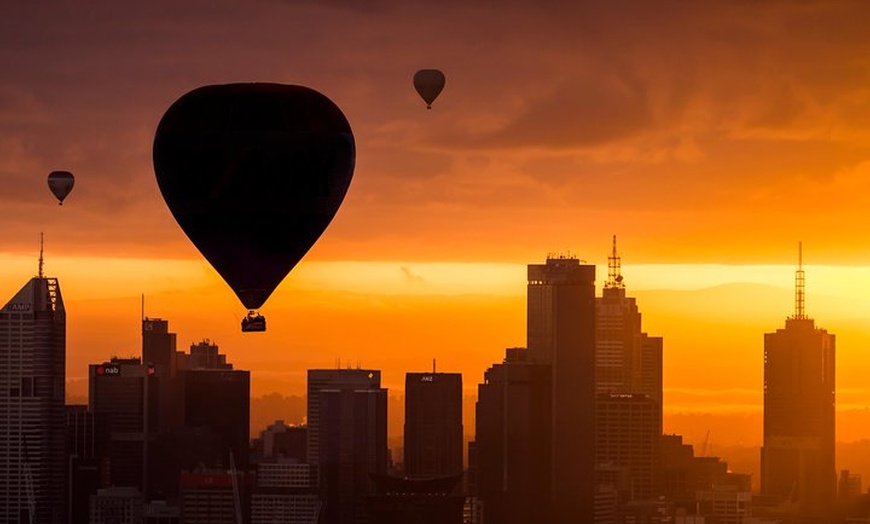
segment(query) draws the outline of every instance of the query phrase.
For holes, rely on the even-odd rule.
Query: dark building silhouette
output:
[[[825,513],[836,498],[837,479],[835,465],[835,336],[815,326],[814,320],[806,316],[804,306],[804,273],[800,258],[796,277],[795,315],[786,320],[785,328],[764,335],[764,415],[763,444],[761,452],[761,493],[797,504],[800,514]]]
[[[436,477],[403,478],[373,474],[375,495],[369,495],[369,523],[374,524],[463,524],[464,497],[457,494],[462,477],[462,473],[453,475]]]
[[[109,472],[109,485],[119,487],[134,487],[144,494],[148,487],[148,467],[153,437],[156,430],[159,392],[154,368],[144,364],[137,358],[115,358],[103,363],[89,365],[89,411],[98,417],[104,417],[108,433],[107,453]]]
[[[621,266],[621,260],[616,250],[616,238],[614,235],[612,252],[609,258],[608,280],[604,284],[602,296],[596,299],[596,393],[610,393],[645,394],[662,403],[662,356],[663,338],[651,337],[642,330],[642,317],[634,297],[627,297]]]
[[[157,380],[158,394],[158,413],[157,426],[153,428],[156,433],[163,434],[181,427],[183,423],[183,404],[177,401],[182,391],[180,381],[177,375],[177,367],[176,334],[169,332],[169,322],[163,319],[155,318],[142,318],[142,362],[152,367]]]
[[[469,462],[474,466],[469,483],[474,487],[472,493],[481,503],[485,523],[520,524],[531,522],[548,522],[551,496],[551,385],[552,375],[550,365],[529,361],[526,348],[508,348],[503,363],[494,365],[486,371],[483,383],[478,385],[478,400],[476,406],[476,432],[474,446],[470,446]]]
[[[659,475],[659,446],[662,434],[661,415],[658,400],[644,394],[618,393],[601,393],[597,397],[595,430],[596,444],[596,463],[601,466],[611,465],[624,469],[627,476],[627,485],[616,484],[620,501],[649,500],[659,495],[658,479]]]
[[[65,393],[65,309],[57,279],[42,276],[42,258],[40,254],[39,276],[32,278],[0,310],[0,426],[2,430],[0,441],[0,522],[28,522],[32,511],[34,523],[65,523],[67,505],[65,496],[66,464],[65,442],[66,424],[64,403]]]
[[[374,493],[370,474],[385,474],[387,466],[387,390],[380,387],[380,371],[359,369],[316,369],[308,371],[308,458],[316,467],[321,503],[320,522],[327,524],[344,524],[368,522],[367,497]]]
[[[250,372],[241,370],[211,369],[188,369],[180,372],[184,386],[184,397],[185,428],[190,429],[197,429],[210,433],[217,443],[216,455],[202,458],[207,467],[230,467],[229,453],[233,454],[236,467],[244,472],[248,466],[250,414]]]
[[[553,524],[583,522],[591,521],[593,513],[595,457],[594,442],[595,369],[595,265],[581,264],[576,258],[550,257],[545,264],[528,265],[527,342],[529,358],[536,362],[549,365],[551,370],[550,462],[551,468],[551,514]]]
[[[604,285],[602,296],[596,299],[595,361],[597,401],[596,406],[596,482],[601,485],[610,483],[614,490],[600,488],[595,492],[599,497],[616,495],[618,507],[633,501],[650,500],[659,494],[659,444],[662,432],[662,372],[663,338],[651,337],[642,331],[642,317],[635,298],[627,296],[614,235],[612,252],[608,258],[608,278]]]
[[[301,463],[308,463],[307,446],[308,426],[287,426],[283,420],[278,420],[260,432],[259,437],[254,440],[254,451],[259,458],[268,459],[289,459]]]
[[[169,332],[169,324],[167,320],[156,318],[142,318],[142,356],[143,362],[148,363],[155,367],[158,374],[165,369],[169,376],[174,376],[176,369],[176,334]]]
[[[238,491],[238,509],[244,518],[248,511],[249,486],[250,478],[242,472],[233,473],[226,470],[206,470],[183,472],[180,477],[180,494],[181,522],[185,524],[237,524],[237,517],[236,498],[234,490]],[[234,487],[234,474],[236,487]]]
[[[68,506],[67,515],[70,523],[86,523],[89,519],[89,501],[91,496],[96,494],[98,489],[107,485],[109,480],[103,474],[108,464],[105,456],[108,439],[108,434],[105,418],[89,412],[86,405],[66,405],[67,434],[66,447],[68,458]]]
[[[406,477],[436,477],[461,475],[463,470],[462,377],[459,373],[433,373],[407,373],[405,383],[404,465]]]

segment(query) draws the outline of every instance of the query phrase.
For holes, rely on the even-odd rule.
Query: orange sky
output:
[[[18,3],[4,7],[0,30],[0,303],[34,274],[39,231],[46,233],[47,272],[60,278],[69,311],[69,377],[75,381],[95,359],[138,353],[139,294],[147,294],[147,314],[169,319],[182,347],[205,337],[216,340],[236,364],[254,372],[254,393],[300,392],[306,367],[334,365],[336,359],[382,368],[388,387],[397,388],[405,371],[426,369],[435,356],[441,369],[462,371],[470,389],[507,346],[525,344],[524,263],[541,263],[548,252],[568,250],[604,269],[611,234],[619,234],[629,292],[638,295],[648,333],[665,337],[667,405],[672,410],[757,410],[760,404],[762,337],[791,313],[796,241],[804,241],[808,283],[808,312],[837,336],[840,405],[866,410],[869,324],[870,240],[866,217],[870,208],[870,3],[856,1],[651,3],[643,0],[608,2],[457,2],[295,2],[276,0],[124,3],[88,2]],[[263,309],[270,321],[267,334],[242,336],[237,327],[244,310],[176,226],[159,193],[150,163],[153,132],[165,109],[184,92],[203,84],[241,81],[299,83],[321,90],[344,110],[357,138],[357,168],[344,204],[324,236]],[[447,87],[429,112],[409,85],[414,70],[432,66],[446,71]],[[58,168],[75,172],[78,184],[63,207],[55,206],[45,186],[45,174]]]

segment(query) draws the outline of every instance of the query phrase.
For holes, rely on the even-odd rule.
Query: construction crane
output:
[[[234,459],[234,455],[231,450],[229,455],[230,465],[230,471],[232,482],[234,501],[235,518],[236,524],[243,524],[242,512],[241,507],[239,488],[237,477],[237,472]]]
[[[707,452],[710,434],[710,430],[708,429],[706,433],[705,439],[704,439],[700,455],[701,457],[705,457],[707,456]]]

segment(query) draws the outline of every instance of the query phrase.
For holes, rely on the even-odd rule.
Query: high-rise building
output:
[[[308,460],[315,468],[319,462],[319,449],[321,441],[320,434],[320,420],[321,412],[319,391],[326,389],[373,390],[380,389],[380,370],[344,369],[318,369],[308,370],[307,379],[307,413],[306,417],[308,428]]]
[[[89,365],[89,411],[98,417],[104,418],[108,433],[107,451],[110,473],[110,485],[122,487],[134,487],[144,494],[148,487],[148,467],[152,441],[157,421],[158,391],[154,368],[142,363],[139,358],[115,358],[103,363]]]
[[[169,332],[169,324],[167,320],[156,318],[142,318],[142,359],[144,363],[152,364],[159,376],[164,368],[169,376],[175,376],[176,366],[176,334]]]
[[[177,375],[177,367],[176,334],[169,331],[169,321],[158,318],[142,318],[142,362],[152,367],[156,378],[158,391],[157,426],[153,428],[155,432],[163,434],[183,426],[183,404],[177,401],[182,392],[180,381]]]
[[[797,503],[801,513],[812,514],[823,512],[833,503],[836,495],[835,444],[835,336],[815,326],[814,320],[806,316],[804,304],[805,278],[800,255],[796,275],[795,314],[786,320],[785,328],[764,335],[764,387],[763,444],[761,452],[761,489],[763,494]]]
[[[108,433],[104,418],[88,411],[86,405],[66,405],[67,437],[66,447],[68,458],[68,523],[89,522],[89,505],[90,497],[96,494],[99,488],[109,485],[109,479],[102,474],[108,469],[103,467],[108,462],[105,453],[108,440]]]
[[[320,505],[320,501],[316,489],[310,483],[310,465],[291,459],[266,459],[257,464],[256,486],[252,495],[251,508],[251,524],[270,524],[279,522],[289,524],[308,524],[317,522]]]
[[[309,460],[315,467],[322,504],[321,522],[328,524],[346,524],[368,522],[367,497],[373,493],[371,474],[386,474],[387,462],[387,390],[380,387],[380,371],[359,369],[316,369],[308,371]]]
[[[551,478],[551,369],[549,365],[529,361],[526,348],[508,348],[503,363],[493,365],[486,371],[483,383],[478,385],[475,444],[469,448],[469,462],[474,464],[473,478],[469,483],[474,486],[473,494],[480,502],[485,523],[512,524],[523,524],[531,522],[550,522]]]
[[[646,394],[662,403],[662,337],[649,337],[642,329],[641,316],[635,298],[627,296],[621,268],[621,260],[616,249],[616,238],[614,235],[612,252],[608,259],[608,278],[604,285],[602,296],[596,299],[596,324],[595,345],[596,393]]]
[[[0,522],[25,522],[65,523],[65,499],[66,457],[65,450],[66,424],[64,403],[65,393],[65,310],[57,279],[44,277],[42,273],[42,258],[40,254],[39,275],[28,282],[0,310],[0,425]]]
[[[624,468],[627,473],[627,486],[614,486],[618,489],[622,487],[619,497],[620,502],[634,500],[649,500],[658,495],[659,449],[662,434],[661,417],[658,401],[645,394],[617,393],[603,393],[598,396],[596,407],[596,463],[602,466],[613,465],[619,468]]]
[[[551,497],[552,520],[554,524],[591,521],[594,508],[594,467],[595,343],[595,266],[582,264],[574,257],[548,257],[545,264],[528,265],[527,344],[530,360],[551,366],[551,430],[549,450],[551,455]]]
[[[619,482],[614,487],[620,504],[650,499],[659,493],[659,444],[662,432],[662,337],[649,337],[642,329],[641,316],[635,298],[627,296],[621,268],[621,259],[616,248],[616,237],[614,234],[612,251],[608,259],[608,278],[604,285],[602,296],[596,299],[596,392],[596,454],[598,482],[609,482],[600,474],[605,471],[620,471]]]
[[[458,373],[436,373],[433,369],[433,373],[407,373],[405,383],[404,465],[405,475],[412,477],[440,477],[462,474],[463,442],[462,409],[462,376]]]
[[[201,460],[209,467],[229,467],[230,463],[229,456],[232,452],[237,469],[245,471],[249,462],[250,418],[250,372],[245,370],[209,369],[189,369],[180,372],[184,386],[184,419],[186,429],[199,429],[211,434],[218,444],[212,456],[201,455]],[[190,456],[195,455],[197,450],[191,450]],[[198,448],[199,452],[204,452],[203,448]]]

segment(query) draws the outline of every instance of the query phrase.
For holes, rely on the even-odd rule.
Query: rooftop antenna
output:
[[[802,268],[802,242],[799,242],[798,264],[798,268],[795,274],[795,310],[794,319],[806,319],[807,317],[805,313],[805,274]]]
[[[145,316],[145,296],[143,292],[141,295],[141,318],[142,322],[144,322],[146,317]]]
[[[40,279],[44,278],[44,274],[43,270],[44,262],[43,254],[44,246],[44,235],[41,231],[40,236],[40,246],[38,266],[38,278]]]
[[[436,372],[436,360],[437,359],[433,358],[432,363],[432,373],[435,374]]]
[[[615,289],[624,288],[623,277],[621,274],[621,258],[618,254],[616,244],[616,235],[613,235],[612,239],[612,250],[611,254],[608,258],[608,279],[605,284],[605,288],[610,289]]]

